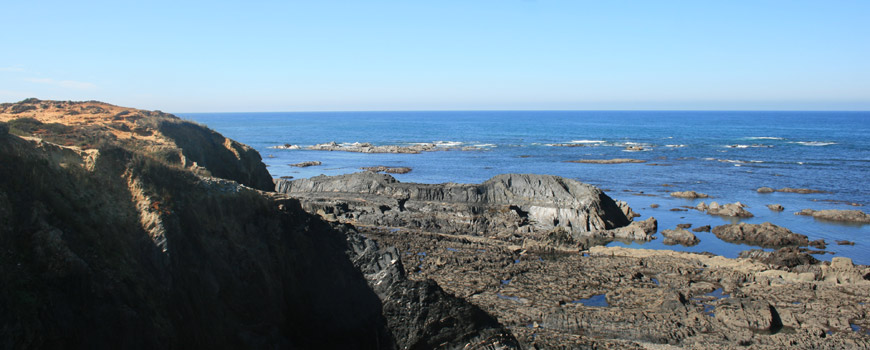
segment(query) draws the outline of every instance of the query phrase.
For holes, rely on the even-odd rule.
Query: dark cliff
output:
[[[46,101],[0,106],[17,114],[50,111],[56,115],[39,114],[0,123],[0,310],[0,348],[347,348],[376,349],[487,346],[494,348],[515,348],[516,342],[497,321],[477,307],[444,292],[432,281],[410,281],[390,259],[390,247],[361,251],[358,246],[377,246],[348,226],[336,227],[303,211],[297,199],[252,189],[265,187],[259,170],[266,171],[256,152],[203,127],[174,119],[158,112],[136,111],[141,129],[134,135],[118,134],[97,116],[84,121],[62,120],[83,105]],[[114,111],[111,105],[99,104],[85,112],[120,114],[121,119],[131,114]],[[87,144],[76,144],[76,137],[88,137]],[[221,175],[249,186],[211,176]]]

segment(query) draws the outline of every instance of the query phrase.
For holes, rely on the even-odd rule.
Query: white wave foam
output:
[[[680,148],[688,146],[684,144],[667,144],[669,145],[665,145],[665,147],[676,148]]]
[[[604,143],[607,141],[599,140],[573,140],[569,142],[571,143],[580,144],[597,144]]]
[[[457,147],[463,144],[463,142],[457,141],[435,141],[433,142],[436,146],[441,147]]]
[[[836,142],[832,142],[814,141],[799,141],[795,142],[788,142],[791,143],[800,144],[806,146],[825,146],[837,144]]]
[[[492,148],[497,147],[497,145],[488,143],[484,143],[486,144],[476,144],[472,145],[475,147],[484,148]]]
[[[744,139],[757,140],[782,140],[785,138],[779,137],[771,137],[764,136],[760,137],[747,137]]]

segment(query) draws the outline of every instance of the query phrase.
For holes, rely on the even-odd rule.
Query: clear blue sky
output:
[[[0,29],[0,101],[7,102],[32,97],[45,99],[100,100],[119,105],[176,112],[339,110],[565,109],[703,109],[870,110],[870,1],[553,1],[549,0],[313,1],[178,2],[174,1],[33,1],[5,1]]]

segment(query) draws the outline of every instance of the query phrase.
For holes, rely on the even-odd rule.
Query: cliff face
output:
[[[118,148],[82,154],[87,159],[77,158],[75,152],[44,143],[36,143],[9,136],[0,139],[0,247],[0,286],[0,336],[6,348],[184,348],[195,347],[236,348],[269,346],[379,348],[394,343],[381,312],[381,302],[346,256],[346,237],[320,220],[304,213],[293,200],[275,201],[231,181],[204,179]]]
[[[57,101],[45,101],[34,99],[28,99],[20,102],[0,104],[0,122],[7,122],[10,132],[19,136],[32,137],[69,147],[85,150],[106,147],[118,147],[142,154],[146,154],[158,160],[193,171],[198,174],[229,179],[256,189],[270,191],[274,188],[271,178],[259,154],[252,148],[227,138],[203,126],[180,119],[172,115],[157,111],[150,111],[121,107],[95,101],[81,102]]]
[[[119,137],[97,119],[87,122],[48,123],[49,115],[0,122],[0,308],[0,348],[353,348],[368,349],[423,348],[441,345],[459,349],[472,341],[491,348],[515,348],[515,341],[491,316],[465,301],[449,295],[432,282],[411,282],[394,264],[388,247],[371,250],[358,250],[376,245],[349,227],[336,227],[302,210],[298,201],[282,195],[259,191],[225,179],[203,176],[221,174],[257,187],[264,187],[257,174],[263,167],[256,152],[207,129],[154,112],[138,111],[140,125],[153,125],[149,139]],[[27,113],[43,107],[25,103],[2,108]],[[84,135],[97,141],[87,145],[57,145]],[[76,112],[80,104],[63,107]],[[452,327],[437,323],[445,319]]]
[[[562,230],[570,233],[583,234],[629,226],[630,221],[619,205],[599,189],[573,180],[546,175],[507,174],[497,176],[481,184],[427,184],[401,183],[388,175],[365,172],[331,177],[325,176],[292,181],[276,180],[276,191],[299,198],[306,209],[340,221],[355,222],[367,225],[409,227],[448,233],[494,234],[537,231]]]

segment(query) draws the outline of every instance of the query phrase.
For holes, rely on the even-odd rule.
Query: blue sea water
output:
[[[832,254],[815,255],[825,261],[834,256],[846,256],[861,264],[870,264],[870,225],[828,223],[792,214],[802,209],[865,209],[870,203],[870,136],[870,112],[701,112],[679,111],[455,111],[441,112],[197,113],[180,116],[206,125],[259,151],[273,176],[311,177],[322,174],[335,175],[359,171],[359,167],[379,165],[411,167],[411,173],[394,175],[399,181],[431,183],[478,183],[501,173],[534,173],[558,175],[599,186],[612,197],[628,202],[642,217],[657,217],[660,230],[673,228],[680,223],[714,226],[737,221],[694,211],[670,211],[681,206],[694,206],[701,201],[725,203],[741,201],[755,217],[741,220],[750,223],[771,222],[816,239],[825,239]],[[269,148],[286,143],[305,146],[328,142],[369,142],[376,145],[404,145],[437,142],[446,150],[416,154],[371,154]],[[751,246],[723,243],[711,233],[697,233],[702,242],[694,247],[664,246],[659,239],[644,244],[615,242],[611,244],[645,248],[711,252],[733,258]],[[827,192],[818,194],[756,193],[757,187],[805,187]],[[569,160],[630,158],[648,161],[644,163],[602,165],[565,162]],[[713,199],[688,200],[669,197],[668,192],[693,190],[711,195]],[[288,165],[305,161],[321,161],[323,165],[299,169]],[[782,212],[772,212],[764,205],[778,203],[787,208]],[[838,246],[833,240],[855,241],[855,246]],[[628,146],[641,146],[645,151],[627,151]],[[565,143],[581,144],[585,147],[558,147]]]

